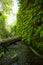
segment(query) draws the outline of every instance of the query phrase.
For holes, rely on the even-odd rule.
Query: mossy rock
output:
[[[0,65],[12,65],[12,63],[16,62],[18,58],[18,56],[14,49],[11,50],[10,48],[8,51],[7,49],[5,53],[2,57],[1,55],[0,61]]]

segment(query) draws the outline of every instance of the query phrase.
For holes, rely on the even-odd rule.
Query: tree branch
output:
[[[0,46],[4,46],[3,47],[11,45],[12,43],[15,44],[15,42],[21,41],[22,37],[21,39],[21,36],[17,36],[15,37],[14,37],[3,39],[0,40]]]

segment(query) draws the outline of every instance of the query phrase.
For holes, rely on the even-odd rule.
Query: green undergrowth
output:
[[[17,22],[15,26],[11,29],[12,35],[15,35],[13,36],[17,35],[21,35],[22,37],[22,41],[27,42],[25,43],[29,45],[30,44],[31,44],[37,48],[41,49],[42,51],[43,49],[43,0],[30,0],[32,1],[28,0],[18,0],[19,2],[19,9],[17,15]]]

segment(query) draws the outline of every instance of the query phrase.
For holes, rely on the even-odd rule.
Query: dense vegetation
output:
[[[7,31],[5,26],[6,25],[6,19],[7,19],[7,16],[5,16],[5,14],[10,14],[11,13],[11,5],[12,5],[12,0],[0,0],[1,3],[2,3],[2,11],[0,11],[0,39],[7,38],[11,36],[18,36],[19,35],[22,36],[22,45],[21,42],[19,42],[20,44],[18,44],[18,41],[17,44],[18,44],[17,47],[15,46],[16,49],[14,49],[14,47],[13,47],[14,45],[12,43],[15,43],[10,39],[11,41],[10,41],[12,45],[11,45],[11,48],[13,48],[13,49],[10,49],[11,52],[11,54],[9,53],[9,49],[8,48],[6,48],[5,44],[4,46],[2,46],[0,45],[0,57],[2,59],[3,57],[5,58],[5,55],[6,55],[6,57],[8,57],[9,58],[10,55],[12,54],[13,55],[13,52],[15,52],[16,51],[18,53],[18,56],[19,58],[18,58],[19,60],[18,61],[19,61],[19,65],[28,65],[28,62],[29,62],[29,65],[36,65],[37,63],[38,65],[42,63],[42,65],[43,65],[42,61],[43,61],[43,58],[42,57],[43,57],[43,55],[40,55],[40,53],[37,53],[37,49],[39,51],[40,50],[43,51],[43,0],[18,0],[18,6],[19,6],[19,9],[17,14],[17,21],[16,21],[16,25],[14,25],[14,26],[12,25],[13,27],[10,28],[11,29],[11,32],[10,33]],[[31,48],[30,46],[33,46],[33,48]],[[6,54],[8,53],[9,55]],[[5,39],[5,41],[7,40]],[[7,43],[9,44],[8,42]],[[27,44],[27,45],[24,45]],[[36,53],[35,50],[36,50]],[[7,44],[5,43],[7,45]],[[27,45],[29,45],[27,46]],[[33,49],[33,48],[35,48]],[[9,61],[7,60],[7,61]],[[36,61],[34,62],[34,61]],[[41,62],[39,63],[39,62]],[[24,63],[22,64],[22,63]],[[14,39],[13,39],[14,40]],[[18,40],[18,39],[17,39]],[[12,41],[12,42],[11,41]],[[24,43],[24,44],[23,44]],[[9,47],[10,48],[10,47]],[[30,49],[31,48],[31,49]],[[15,50],[15,51],[14,51]],[[12,52],[13,51],[13,52]],[[34,53],[33,53],[34,52]],[[43,53],[43,52],[42,53]],[[11,58],[11,57],[10,57]],[[3,60],[2,60],[3,61]],[[28,60],[28,61],[27,60]],[[27,64],[26,64],[27,63]],[[6,64],[5,64],[6,65]]]
[[[11,8],[12,4],[11,6],[12,0],[0,0],[0,2],[2,5],[2,10],[7,13],[9,14],[11,12]]]
[[[19,10],[17,16],[17,21],[16,25],[12,28],[12,34],[15,35],[21,35],[22,37],[22,41],[26,42],[26,44],[29,43],[27,44],[32,44],[33,46],[41,49],[42,51],[43,49],[43,0],[19,0],[19,7],[20,5]]]
[[[4,14],[8,13],[9,15],[11,8],[11,4],[12,0],[0,0],[0,39],[7,38],[12,35],[6,30],[6,22],[7,16]],[[0,57],[4,55],[4,51],[0,50]],[[1,49],[1,45],[0,47]],[[3,50],[4,50],[4,49],[3,48]]]
[[[0,0],[0,10],[1,8],[0,13],[0,38],[5,38],[10,36],[8,30],[7,32],[5,25],[6,27],[6,22],[7,16],[5,15],[6,13],[9,14],[11,9],[11,4],[12,0]]]
[[[5,27],[6,17],[3,12],[0,12],[0,38],[5,38],[9,36],[9,32],[7,31]]]

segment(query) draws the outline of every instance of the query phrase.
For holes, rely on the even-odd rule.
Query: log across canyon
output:
[[[17,42],[21,41],[22,37],[21,39],[21,36],[15,36],[17,37],[12,37],[4,39],[0,39],[0,46],[6,47],[7,46],[11,45],[12,43],[15,44]]]
[[[14,44],[15,46],[16,42],[20,42],[19,41],[21,42],[22,38],[21,36],[15,36],[17,37],[12,37],[4,39],[0,39],[0,46],[5,47],[10,46],[8,45]],[[37,49],[35,49],[30,45],[29,47],[30,49],[33,53],[41,58],[43,58],[43,55],[42,55],[35,50]],[[41,51],[40,50],[40,52],[41,52]]]

